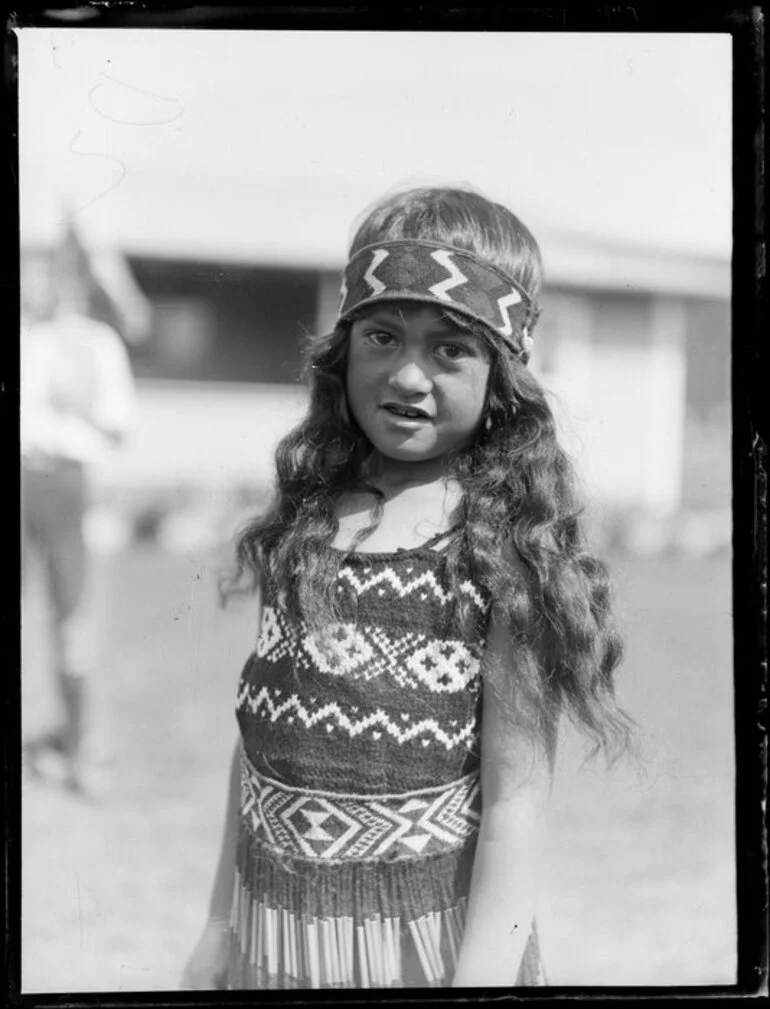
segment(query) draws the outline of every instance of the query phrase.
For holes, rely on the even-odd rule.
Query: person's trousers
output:
[[[83,650],[77,637],[83,635],[78,625],[79,609],[83,600],[86,582],[87,557],[83,526],[87,488],[83,465],[69,460],[48,460],[35,465],[22,463],[21,484],[21,570],[24,583],[30,550],[35,550],[41,557],[47,597],[52,619],[52,652],[64,718],[62,728],[55,733],[57,745],[73,754],[81,744],[83,733],[84,681],[85,667],[79,655]]]

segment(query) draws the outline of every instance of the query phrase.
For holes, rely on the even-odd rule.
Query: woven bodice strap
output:
[[[448,529],[437,533],[422,544],[420,549],[432,549],[444,540],[448,540],[461,528],[460,524],[455,524]]]

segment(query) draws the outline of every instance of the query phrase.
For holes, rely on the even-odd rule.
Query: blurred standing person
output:
[[[83,606],[88,573],[87,547],[84,535],[84,518],[88,503],[88,470],[124,439],[133,421],[136,405],[135,387],[128,355],[120,335],[110,326],[91,317],[91,274],[73,264],[72,257],[59,263],[54,277],[53,314],[45,320],[28,313],[22,304],[21,375],[21,402],[22,579],[24,583],[30,548],[40,552],[51,618],[53,663],[61,708],[60,724],[28,740],[24,747],[31,771],[40,772],[40,758],[53,753],[63,759],[66,785],[76,791],[82,788],[82,763],[88,676]]]

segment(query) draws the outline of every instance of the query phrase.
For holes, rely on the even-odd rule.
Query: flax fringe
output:
[[[450,985],[461,949],[474,851],[472,844],[458,850],[424,858],[387,861],[342,860],[335,862],[283,857],[244,830],[240,833],[231,918],[229,985],[231,989],[440,987]],[[546,984],[534,929],[520,968],[518,985],[534,986]]]
[[[465,900],[442,912],[430,912],[408,922],[399,916],[373,915],[357,922],[353,916],[323,917],[297,914],[285,908],[270,907],[264,900],[256,899],[237,872],[231,922],[232,933],[229,987],[239,989],[312,988],[386,988],[423,985],[438,986],[446,984],[456,964],[465,916]],[[417,977],[412,964],[411,976],[404,976],[403,950],[407,936],[412,943],[423,977]]]

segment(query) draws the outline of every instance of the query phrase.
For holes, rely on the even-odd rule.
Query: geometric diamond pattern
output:
[[[337,622],[312,635],[287,619],[284,599],[273,597],[263,606],[261,625],[254,656],[275,666],[285,663],[300,675],[307,672],[367,681],[384,676],[396,686],[412,690],[426,688],[434,694],[460,694],[478,677],[482,647],[479,641],[470,644],[463,640],[424,632],[425,626],[411,620],[411,612],[419,613],[426,601],[443,611],[453,595],[432,570],[416,559],[405,558],[399,562],[370,565],[342,563],[339,573],[339,588],[353,592],[361,605],[358,622]],[[484,613],[488,605],[471,581],[466,579],[459,586],[459,592]],[[383,606],[388,613],[392,601],[400,615],[405,606],[410,607],[407,620],[382,621]]]
[[[257,656],[273,663],[290,657],[298,671],[313,670],[327,675],[369,680],[379,676],[389,676],[401,687],[426,687],[433,693],[453,693],[465,691],[479,673],[479,650],[458,639],[437,640],[418,632],[408,631],[396,633],[382,627],[341,623],[334,624],[319,633],[301,635],[282,615],[279,608],[267,605],[263,609],[262,627],[256,649]]]
[[[291,635],[287,635],[288,628],[279,621],[277,610],[270,605],[265,605],[262,612],[260,632],[256,648],[256,653],[261,659],[269,655],[274,662],[291,653],[292,647]]]
[[[465,640],[455,629],[451,608],[444,605],[453,593],[437,552],[425,550],[382,555],[352,555],[341,562],[339,586],[354,615],[325,625],[316,633],[289,619],[284,593],[268,585],[258,640],[245,665],[237,692],[237,715],[247,753],[267,773],[293,759],[311,764],[306,777],[316,787],[377,793],[380,781],[404,782],[404,789],[455,780],[478,766],[481,665],[489,604],[468,579],[456,588],[462,598],[479,612],[471,638]],[[277,840],[309,852],[326,851],[350,828],[353,837],[339,843],[354,844],[366,852],[383,844],[398,844],[400,851],[417,853],[448,840],[440,834],[447,822],[450,835],[465,828],[449,800],[429,814],[425,830],[414,826],[428,807],[389,810],[387,815],[368,806],[355,809],[354,823],[344,826],[348,807],[301,803],[288,814],[286,806],[265,821]],[[248,807],[255,827],[262,824],[264,810]]]
[[[243,753],[241,768],[241,810],[253,833],[288,854],[314,859],[335,860],[375,857],[395,859],[448,852],[462,845],[477,832],[480,818],[480,785],[478,772],[446,785],[413,793],[384,796],[359,796],[292,788],[258,773]]]
[[[405,663],[407,669],[421,682],[429,686],[435,692],[463,691],[477,673],[479,661],[473,657],[465,643],[457,641],[439,641],[432,638],[423,646],[412,651]]]
[[[375,654],[363,630],[358,628],[353,624],[338,624],[326,629],[324,633],[305,636],[302,642],[304,648],[313,660],[315,666],[322,672],[337,675],[354,675],[357,669],[371,674],[371,664]]]

